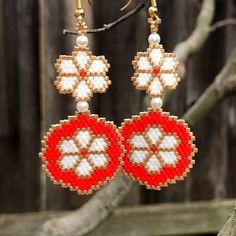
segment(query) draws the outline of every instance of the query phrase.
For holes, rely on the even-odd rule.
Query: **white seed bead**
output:
[[[152,109],[157,110],[161,108],[163,104],[162,99],[160,98],[152,98],[151,103],[151,105]]]
[[[78,35],[76,42],[78,46],[87,46],[88,44],[88,38],[86,36],[82,35],[80,35],[79,37]]]
[[[152,33],[149,37],[148,40],[150,44],[155,45],[159,44],[161,40],[160,35],[156,33]]]
[[[89,109],[89,104],[86,102],[78,102],[76,106],[77,110],[82,113],[87,112]]]

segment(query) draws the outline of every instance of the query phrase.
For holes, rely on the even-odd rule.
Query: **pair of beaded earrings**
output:
[[[152,0],[152,5],[149,9],[150,18],[148,20],[151,30],[149,38],[149,47],[146,52],[138,52],[133,62],[135,73],[132,80],[137,90],[145,90],[151,98],[151,106],[148,110],[123,122],[122,126],[118,129],[112,122],[108,122],[104,119],[90,114],[88,102],[94,93],[105,93],[111,82],[106,74],[110,66],[104,56],[93,56],[88,47],[87,29],[83,20],[84,12],[81,7],[81,3],[77,0],[77,8],[76,15],[78,19],[76,31],[79,35],[72,56],[60,56],[55,65],[58,74],[55,84],[61,94],[71,94],[77,102],[77,113],[56,125],[52,126],[43,141],[43,148],[40,154],[44,168],[55,184],[59,184],[81,194],[89,194],[114,178],[120,169],[134,180],[138,180],[140,184],[145,185],[149,189],[159,189],[184,178],[194,164],[193,157],[197,150],[193,143],[194,137],[184,120],[180,120],[162,111],[162,102],[161,98],[165,89],[174,90],[180,80],[178,74],[178,61],[174,54],[165,52],[160,42],[160,37],[157,33],[160,20],[157,15],[156,1]]]

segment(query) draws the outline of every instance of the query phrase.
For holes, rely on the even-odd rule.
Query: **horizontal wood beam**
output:
[[[110,236],[112,231],[112,236],[134,236],[147,236],[170,235],[176,235],[210,233],[216,233],[222,228],[227,218],[233,210],[236,202],[236,200],[228,200],[224,201],[201,202],[178,204],[167,204],[155,205],[141,206],[129,208],[120,208],[116,210],[112,216],[98,227],[95,231],[90,233],[89,236]],[[8,214],[0,215],[0,235],[11,236],[33,236],[41,224],[50,219],[68,214],[68,212],[41,212],[39,213],[13,214]]]

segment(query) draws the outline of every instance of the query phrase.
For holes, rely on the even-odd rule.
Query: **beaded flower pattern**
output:
[[[111,122],[108,122],[104,119],[88,113],[78,113],[74,116],[69,116],[67,120],[60,121],[61,124],[53,125],[42,142],[43,143],[43,147],[39,155],[42,159],[43,163],[43,167],[54,183],[68,188],[73,191],[76,191],[80,194],[90,194],[95,190],[106,184],[116,176],[120,168],[120,161],[123,151],[121,145],[121,139],[115,125]]]
[[[177,163],[180,158],[176,149],[180,142],[177,136],[173,134],[164,132],[162,128],[157,126],[149,126],[144,133],[136,133],[130,138],[129,142],[132,148],[132,152],[130,154],[130,159],[133,164],[138,165],[143,165],[149,173],[160,173],[163,167],[175,167]]]
[[[90,129],[78,129],[75,135],[71,138],[66,138],[68,139],[63,138],[59,145],[59,149],[62,155],[58,163],[62,170],[69,171],[74,171],[79,178],[84,177],[90,177],[94,170],[98,168],[103,169],[107,167],[107,163],[109,162],[109,158],[106,152],[108,148],[109,144],[108,140],[104,136],[100,135],[96,136],[93,133]]]
[[[93,94],[94,93],[102,93],[106,92],[107,88],[111,83],[109,79],[106,75],[110,66],[104,56],[93,56],[87,47],[79,46],[75,46],[72,56],[61,55],[57,61],[55,65],[58,75],[55,84],[60,93],[64,94],[68,94],[72,93],[72,95],[77,102],[89,101]]]
[[[165,89],[172,90],[176,88],[180,80],[178,73],[179,64],[177,60],[176,55],[172,53],[165,53],[162,44],[150,44],[150,45],[146,52],[138,52],[138,53],[133,62],[133,64],[135,71],[134,77],[131,78],[137,90],[146,90],[148,95],[152,98],[161,98]]]
[[[124,121],[120,129],[120,132],[122,136],[122,143],[126,151],[122,159],[122,165],[124,173],[133,179],[139,181],[140,184],[145,185],[149,189],[154,189],[159,190],[163,187],[176,183],[176,181],[185,179],[184,178],[193,166],[194,162],[193,157],[197,151],[193,142],[195,139],[187,124],[182,120],[180,120],[176,117],[172,116],[168,113],[164,112],[160,109],[158,110],[154,110],[150,108],[147,112],[143,112],[138,115]]]

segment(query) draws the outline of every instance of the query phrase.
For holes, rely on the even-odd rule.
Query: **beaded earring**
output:
[[[90,194],[94,190],[99,189],[100,185],[105,185],[107,181],[113,179],[120,167],[120,158],[122,153],[120,137],[114,124],[98,117],[90,114],[88,102],[94,93],[105,93],[111,82],[106,74],[110,66],[104,56],[93,56],[88,47],[88,38],[86,37],[87,27],[83,20],[84,12],[81,6],[81,1],[77,0],[77,5],[76,16],[78,20],[76,31],[78,35],[77,44],[74,48],[72,55],[66,56],[64,55],[60,56],[55,65],[57,74],[55,85],[61,94],[71,94],[77,102],[77,112],[75,116],[71,116],[66,120],[60,122],[60,124],[53,125],[42,142],[44,146],[40,154],[43,162],[43,167],[55,184],[59,184],[63,187],[68,187],[71,191],[76,191],[80,194]]]
[[[162,96],[165,89],[172,90],[176,88],[180,79],[178,73],[179,64],[175,54],[171,53],[165,53],[163,47],[160,43],[160,37],[157,33],[159,24],[162,22],[157,15],[157,5],[155,0],[152,0],[152,5],[149,9],[150,18],[148,20],[150,25],[151,33],[149,37],[149,47],[146,52],[138,52],[133,62],[135,73],[132,80],[136,89],[141,90],[146,90],[147,94],[151,97],[151,108],[146,112],[140,113],[139,116],[135,116],[128,120],[125,120],[120,129],[123,140],[122,144],[125,148],[126,152],[123,158],[123,171],[133,179],[139,181],[140,184],[145,185],[149,189],[155,189],[157,190],[170,184],[176,183],[177,180],[183,180],[192,167],[194,163],[193,157],[197,151],[193,142],[195,139],[188,126],[184,120],[180,120],[176,117],[172,116],[168,113],[162,111]]]

